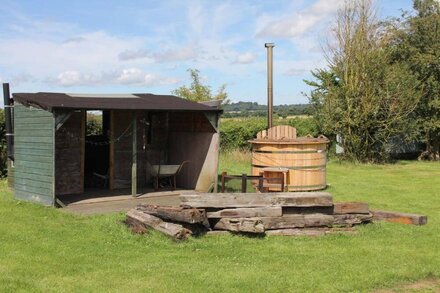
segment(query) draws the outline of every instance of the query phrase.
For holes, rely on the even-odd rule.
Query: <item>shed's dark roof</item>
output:
[[[13,93],[13,100],[25,105],[33,105],[49,111],[59,108],[99,110],[109,110],[113,109],[136,110],[183,111],[221,111],[216,107],[212,107],[183,99],[175,96],[169,95],[139,94],[73,94],[59,93],[40,92],[36,93]]]

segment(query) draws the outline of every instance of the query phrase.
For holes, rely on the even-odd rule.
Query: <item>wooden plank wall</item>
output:
[[[218,134],[203,113],[172,113],[170,117],[169,154],[169,164],[179,164],[183,161],[190,160],[190,163],[185,166],[177,179],[178,186],[190,189],[196,189],[200,191],[207,191],[216,182],[217,174],[218,154],[219,150],[218,146],[219,138]]]
[[[147,162],[152,165],[162,163],[166,163],[167,159],[168,129],[168,113],[149,113],[138,111],[137,130],[138,151],[137,158],[137,183],[140,188],[151,183],[148,175],[146,171],[147,167]],[[124,136],[118,141],[112,144],[110,150],[110,163],[113,169],[110,173],[112,178],[112,189],[127,188],[131,186],[132,141],[132,129],[130,128]],[[124,132],[131,123],[132,119],[133,111],[112,111],[111,118],[112,138],[118,138]],[[146,126],[146,122],[151,123],[151,127]],[[150,136],[152,141],[147,141]]]
[[[163,164],[179,164],[185,160],[191,160],[190,164],[186,165],[178,179],[178,186],[193,189],[199,186],[201,190],[206,191],[216,179],[217,173],[218,151],[218,134],[203,113],[154,112],[150,113],[139,111],[138,116],[138,160],[137,164],[138,180],[138,186],[152,186],[147,169],[148,165]],[[125,188],[131,187],[132,137],[130,128],[126,135],[111,146],[110,163],[114,169],[110,172],[113,182],[112,189]],[[112,111],[111,125],[113,138],[117,138],[126,130],[132,119],[132,111]],[[151,123],[151,127],[147,126],[146,122]]]
[[[84,189],[83,172],[83,157],[85,133],[84,134],[85,116],[85,111],[75,111],[68,119],[55,133],[55,195],[76,194],[83,193]]]
[[[52,205],[54,198],[54,118],[51,112],[31,107],[26,107],[17,103],[14,106],[14,135],[15,139],[14,144],[15,156],[14,179],[14,192],[16,198],[30,201],[39,202],[45,205]]]

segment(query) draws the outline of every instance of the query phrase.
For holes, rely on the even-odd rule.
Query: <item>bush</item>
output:
[[[263,117],[252,117],[249,118],[222,119],[220,125],[220,145],[222,150],[231,150],[236,149],[249,150],[251,146],[249,141],[256,137],[256,134],[267,127],[267,120]],[[318,132],[316,124],[312,117],[298,117],[290,119],[274,119],[274,125],[289,125],[297,128],[297,136],[303,136],[309,135],[317,136]]]

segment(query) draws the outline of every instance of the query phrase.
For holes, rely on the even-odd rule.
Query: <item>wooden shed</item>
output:
[[[178,165],[184,161],[188,161],[177,178],[177,185],[181,188],[207,192],[216,187],[218,163],[219,141],[218,121],[221,111],[216,107],[193,102],[169,95],[139,94],[83,94],[41,93],[13,93],[14,158],[11,179],[16,198],[37,202],[46,205],[54,205],[62,199],[88,196],[91,191],[101,190],[104,195],[106,191],[131,188],[133,195],[143,192],[153,191],[150,172],[153,166]],[[102,133],[86,135],[87,111],[102,111]]]

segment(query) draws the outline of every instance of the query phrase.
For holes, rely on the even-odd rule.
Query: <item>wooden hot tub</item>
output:
[[[263,130],[257,134],[257,138],[251,141],[252,147],[252,175],[259,175],[266,167],[279,167],[288,169],[286,183],[288,191],[308,191],[324,189],[327,185],[326,180],[327,146],[329,141],[324,135],[317,138],[309,137],[296,137],[296,128],[289,126],[276,126],[268,130]]]

